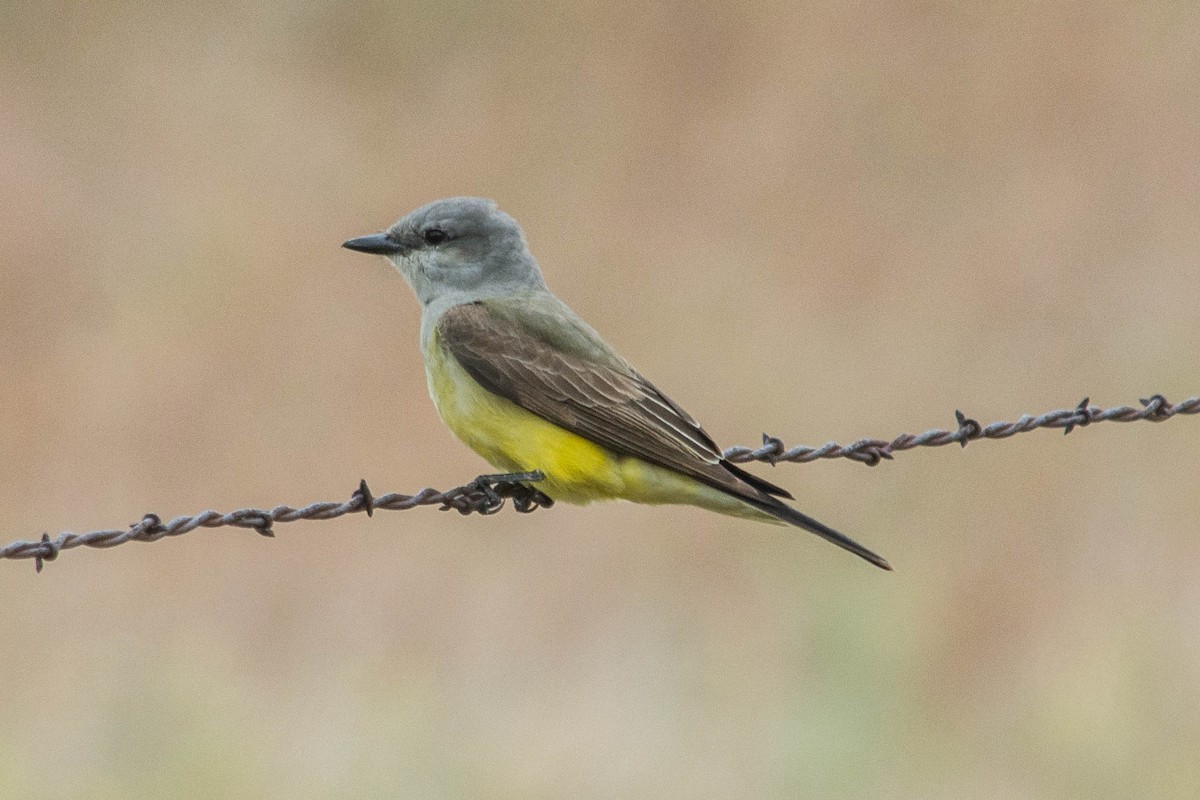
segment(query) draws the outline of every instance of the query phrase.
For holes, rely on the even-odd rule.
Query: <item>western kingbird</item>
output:
[[[517,223],[489,200],[478,198],[442,199],[412,211],[383,232],[345,241],[346,249],[386,256],[411,286],[422,306],[421,343],[430,394],[443,421],[459,438],[497,468],[515,473],[541,472],[544,478],[536,487],[550,498],[578,504],[614,498],[652,504],[687,504],[738,517],[794,525],[822,537],[884,569],[891,569],[882,557],[780,501],[793,495],[725,460],[720,449],[694,419],[635,370],[589,326],[550,291]]]

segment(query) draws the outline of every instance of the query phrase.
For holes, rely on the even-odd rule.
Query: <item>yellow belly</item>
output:
[[[773,518],[739,500],[678,473],[635,458],[622,456],[549,422],[482,388],[438,342],[434,335],[426,355],[427,376],[430,393],[441,418],[453,433],[495,467],[507,472],[540,470],[547,478],[536,487],[554,499],[579,504],[618,498],[650,504],[678,503],[697,505],[722,513],[774,522]]]
[[[621,476],[620,457],[585,439],[557,426],[482,388],[433,338],[426,361],[429,391],[441,418],[455,435],[498,469],[512,472],[540,470],[547,476],[537,487],[553,498],[577,503],[621,496],[624,482]]]

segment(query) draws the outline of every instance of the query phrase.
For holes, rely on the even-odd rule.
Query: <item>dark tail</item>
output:
[[[892,567],[885,559],[842,534],[772,497],[768,497],[760,500],[742,497],[745,501],[780,520],[810,532],[858,556],[880,568],[891,571]]]
[[[723,459],[720,464],[726,470],[760,494],[740,489],[732,490],[726,485],[711,481],[711,485],[736,497],[782,521],[815,534],[881,568],[889,571],[893,568],[885,559],[831,528],[785,504],[778,497],[793,499],[787,491],[756,476]]]

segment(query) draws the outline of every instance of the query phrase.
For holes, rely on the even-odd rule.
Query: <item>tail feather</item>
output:
[[[780,520],[810,532],[860,557],[874,565],[886,570],[892,570],[891,565],[882,557],[835,530],[772,497],[757,499],[740,496],[746,502]]]
[[[707,469],[690,473],[691,477],[710,487],[782,522],[793,525],[812,533],[860,557],[878,567],[889,571],[893,568],[885,559],[840,533],[784,503],[779,497],[792,499],[792,495],[785,490],[723,459],[715,464],[706,464]],[[736,513],[726,508],[713,508],[724,513]]]
[[[744,482],[764,493],[788,499],[795,499],[788,491],[765,480],[745,470],[726,460],[721,460],[720,465],[726,470]]]

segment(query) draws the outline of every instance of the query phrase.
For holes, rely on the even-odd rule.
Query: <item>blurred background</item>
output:
[[[1091,401],[1107,408],[1160,392],[1176,402],[1200,391],[1200,8],[1180,3],[1030,5],[597,3],[587,10],[550,4],[7,2],[0,20],[0,543],[196,512],[346,499],[362,477],[379,493],[457,486],[489,468],[441,427],[425,392],[415,300],[386,262],[339,249],[345,238],[376,231],[417,205],[455,193],[491,196],[522,223],[552,288],[725,444],[756,444],[764,431],[804,445],[953,427],[956,407],[984,423]],[[685,509],[617,504],[471,519],[424,509],[278,526],[275,540],[228,528],[106,551],[73,549],[36,576],[31,562],[0,562],[0,796],[7,798],[629,797],[1018,798],[1195,797],[1200,790],[1200,502],[1196,487],[1200,419],[1184,417],[906,453],[874,469],[847,461],[753,468],[796,493],[800,507],[886,555],[897,569],[887,575],[810,536]]]

